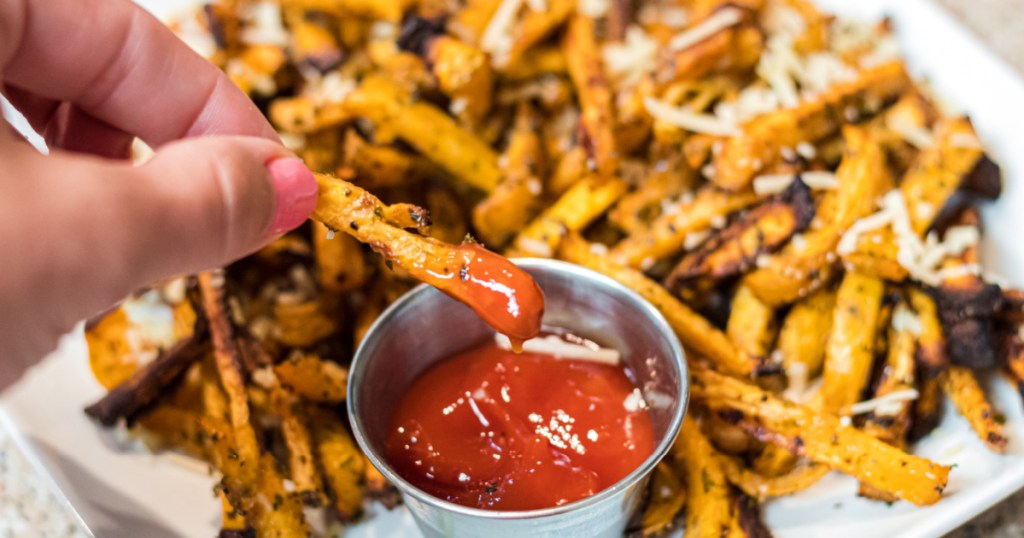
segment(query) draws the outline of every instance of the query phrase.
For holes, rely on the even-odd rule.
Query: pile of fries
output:
[[[999,285],[978,265],[979,204],[1000,196],[1000,170],[986,155],[968,118],[951,113],[907,74],[887,21],[872,25],[835,19],[804,0],[217,0],[174,26],[249,94],[293,149],[320,175],[321,203],[311,223],[227,268],[156,285],[87,327],[93,371],[111,393],[86,411],[106,427],[126,423],[155,449],[186,453],[218,470],[226,535],[295,536],[358,518],[366,497],[396,503],[395,492],[357,450],[344,418],[346,365],[374,318],[414,284],[418,266],[466,239],[511,256],[557,257],[604,273],[638,292],[663,312],[686,349],[693,376],[691,409],[670,458],[658,466],[638,533],[656,535],[685,524],[687,536],[763,536],[758,503],[807,488],[832,469],[859,479],[861,497],[926,505],[940,501],[951,468],[910,454],[914,442],[934,429],[946,398],[993,452],[1005,450],[1002,420],[978,380],[982,372],[1000,371],[1024,389],[1024,293]],[[303,506],[324,508],[313,522]]]

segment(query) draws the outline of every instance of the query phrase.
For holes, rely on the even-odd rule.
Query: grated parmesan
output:
[[[656,119],[676,126],[689,131],[716,136],[733,136],[739,133],[737,125],[726,122],[715,116],[706,114],[696,113],[686,109],[670,105],[662,101],[649,97],[644,97],[644,104],[648,112]]]
[[[288,33],[284,26],[280,6],[275,2],[258,2],[249,5],[244,16],[245,25],[240,36],[242,42],[248,45],[268,45],[282,47],[286,46],[289,40]]]
[[[522,351],[527,352],[549,355],[555,358],[581,360],[609,365],[618,365],[621,359],[621,353],[616,349],[600,347],[594,342],[581,338],[576,338],[577,342],[570,342],[556,335],[549,335],[526,340],[522,345]],[[512,350],[511,342],[507,336],[499,333],[495,335],[495,342],[501,349]]]
[[[904,402],[916,400],[919,396],[918,390],[912,388],[893,392],[873,399],[856,403],[849,407],[852,415],[857,415],[871,413],[882,416],[892,416],[900,412],[903,408]]]
[[[578,0],[577,5],[577,11],[585,16],[593,18],[601,18],[605,16],[610,9],[610,4],[611,0]]]
[[[612,79],[627,85],[635,84],[647,73],[654,69],[658,47],[658,43],[645,32],[641,27],[634,25],[627,27],[623,42],[611,42],[603,48],[602,55],[607,72]]]
[[[508,54],[513,44],[512,31],[519,11],[522,6],[523,0],[502,0],[491,18],[480,39],[480,48],[492,55],[492,63],[500,67],[506,63]]]
[[[741,9],[729,7],[717,11],[700,23],[673,37],[668,44],[669,49],[676,51],[686,49],[712,36],[718,32],[740,23],[743,18]]]
[[[756,177],[753,181],[753,189],[757,195],[768,195],[782,193],[798,175],[808,187],[817,190],[829,190],[838,188],[838,180],[834,173],[821,171],[812,171],[799,174],[767,174]]]
[[[923,328],[919,316],[904,303],[899,303],[893,311],[891,323],[893,329],[901,332],[905,331],[915,335],[921,335]]]
[[[933,136],[930,130],[922,126],[916,125],[906,117],[890,115],[886,119],[886,126],[891,130],[896,133],[908,143],[919,149],[925,149],[932,146],[934,142]]]

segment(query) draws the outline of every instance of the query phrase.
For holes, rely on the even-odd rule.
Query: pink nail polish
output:
[[[270,235],[276,235],[292,229],[298,226],[307,219],[315,207],[318,190],[316,180],[311,172],[300,159],[290,157],[277,159],[269,163],[267,167],[272,179],[276,195],[276,211],[270,230]]]

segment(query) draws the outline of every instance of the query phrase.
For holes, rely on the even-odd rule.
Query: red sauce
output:
[[[492,510],[526,510],[557,506],[590,496],[616,483],[639,466],[654,450],[652,423],[645,409],[623,405],[635,388],[622,367],[577,360],[566,360],[530,353],[515,354],[489,342],[441,362],[416,379],[402,399],[392,420],[385,450],[387,460],[403,478],[428,493],[456,504]]]
[[[531,276],[504,257],[489,251],[475,243],[465,243],[455,248],[447,259],[436,260],[431,267],[424,268],[431,276],[430,283],[448,295],[469,306],[489,325],[510,338],[514,344],[531,338],[539,334],[544,307],[543,293]]]

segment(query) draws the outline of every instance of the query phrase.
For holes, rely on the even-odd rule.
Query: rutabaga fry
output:
[[[726,334],[733,343],[739,352],[747,356],[749,360],[763,365],[759,374],[764,375],[768,374],[772,369],[769,363],[769,354],[774,346],[775,339],[778,333],[778,327],[774,309],[764,304],[747,288],[741,284],[737,289],[732,301],[731,311],[726,328]]]
[[[876,141],[862,128],[846,127],[843,131],[847,145],[846,152],[837,172],[838,189],[829,192],[819,204],[815,219],[818,225],[803,235],[803,241],[789,244],[777,254],[771,256],[746,278],[746,283],[766,303],[776,305],[792,302],[820,287],[836,257],[835,250],[844,232],[857,220],[873,212],[876,198],[891,189],[892,180],[886,168],[885,156]]]
[[[362,247],[355,239],[345,234],[335,234],[325,225],[319,222],[313,222],[312,227],[314,251],[316,260],[317,279],[321,288],[336,294],[341,294],[361,287],[367,281],[369,272],[365,261]]]
[[[941,376],[941,385],[944,393],[954,405],[959,413],[966,419],[977,436],[990,450],[1000,453],[1005,452],[1007,447],[1007,439],[999,418],[971,370],[958,366],[950,366]]]
[[[302,410],[299,398],[283,387],[278,385],[270,388],[270,403],[275,415],[281,418],[281,431],[288,453],[288,475],[294,485],[294,490],[303,500],[306,505],[318,506],[322,504],[322,485],[321,478],[316,468],[316,461],[313,455],[311,437],[307,418]]]
[[[755,386],[697,365],[691,368],[693,398],[719,412],[724,412],[763,441],[788,447],[797,454],[845,473],[902,499],[918,505],[931,505],[939,500],[946,485],[950,468],[904,452],[848,425],[843,425],[836,416],[786,401]]]
[[[336,363],[322,359],[315,355],[307,354],[295,354],[285,360],[274,365],[273,370],[280,383],[304,398],[311,401],[323,403],[341,403],[346,399],[348,374],[346,369]]]
[[[427,46],[426,57],[438,82],[439,89],[451,99],[457,117],[465,117],[473,123],[481,121],[488,113],[492,103],[492,91],[494,75],[487,55],[479,49],[450,36],[440,36],[430,41]]]
[[[684,419],[680,432],[672,449],[673,459],[685,472],[686,501],[687,505],[686,536],[701,538],[720,538],[726,535],[726,531],[733,525],[737,515],[731,500],[731,491],[723,469],[716,457],[716,452],[702,432],[694,418],[688,415]]]
[[[578,3],[573,0],[548,0],[547,9],[536,11],[529,9],[513,33],[513,40],[505,56],[498,52],[496,61],[502,69],[516,69],[522,58],[532,47],[565,23],[576,9]]]
[[[638,271],[616,264],[603,255],[595,253],[591,245],[578,236],[569,236],[562,243],[559,253],[561,259],[584,266],[613,278],[638,293],[656,307],[665,317],[679,338],[684,347],[708,358],[724,371],[740,376],[750,376],[757,371],[757,364],[748,360],[739,353],[727,336],[698,314],[694,312],[657,283],[649,279]]]
[[[640,531],[643,536],[657,536],[670,528],[686,502],[686,490],[684,484],[672,463],[662,461],[655,469],[651,482],[648,504],[644,510],[640,525]]]
[[[314,407],[309,408],[310,424],[318,460],[331,495],[334,507],[343,518],[353,518],[362,511],[362,492],[360,487],[365,461],[342,422],[343,411]]]
[[[790,389],[800,392],[806,389],[811,379],[820,375],[825,356],[826,345],[832,330],[833,315],[837,296],[833,290],[819,290],[810,296],[795,303],[786,316],[782,323],[777,342],[777,348],[782,358]]]
[[[576,15],[570,19],[563,43],[569,74],[575,88],[581,111],[580,124],[580,145],[585,148],[598,174],[609,179],[618,173],[619,154],[613,129],[615,124],[612,95],[595,34],[595,20],[583,15]],[[566,0],[553,0],[559,3]]]
[[[614,207],[609,210],[608,215],[609,221],[626,233],[636,233],[648,226],[651,220],[660,215],[662,210],[662,203],[666,200],[676,199],[691,189],[696,179],[693,171],[689,169],[684,160],[677,158],[662,171],[652,171],[636,189],[622,197]]]
[[[874,360],[875,332],[885,284],[876,278],[847,271],[837,291],[836,305],[833,316],[832,329],[826,348],[821,388],[816,397],[817,404],[826,412],[837,413],[860,400],[861,394],[869,382],[869,372]]]
[[[714,223],[725,220],[728,215],[754,203],[758,198],[752,193],[727,193],[711,187],[704,187],[693,197],[684,196],[666,210],[648,226],[626,237],[611,249],[609,256],[616,261],[634,267],[641,267],[680,252],[684,249],[687,235],[702,232],[712,227]]]
[[[806,489],[814,485],[831,470],[828,466],[807,462],[801,463],[788,472],[779,476],[769,477],[760,474],[746,467],[738,458],[720,455],[720,464],[724,470],[729,481],[746,494],[757,499],[763,500],[773,497],[789,495]]]
[[[743,125],[740,134],[726,139],[721,151],[714,157],[716,173],[711,179],[715,184],[724,189],[738,191],[747,187],[758,172],[779,159],[782,148],[794,148],[801,142],[813,143],[837,132],[847,121],[844,115],[848,109],[859,115],[872,114],[871,105],[877,106],[895,98],[909,87],[911,82],[901,61],[892,61],[861,70],[854,81],[838,84],[816,97],[802,101],[796,108],[780,110],[759,116]]]

